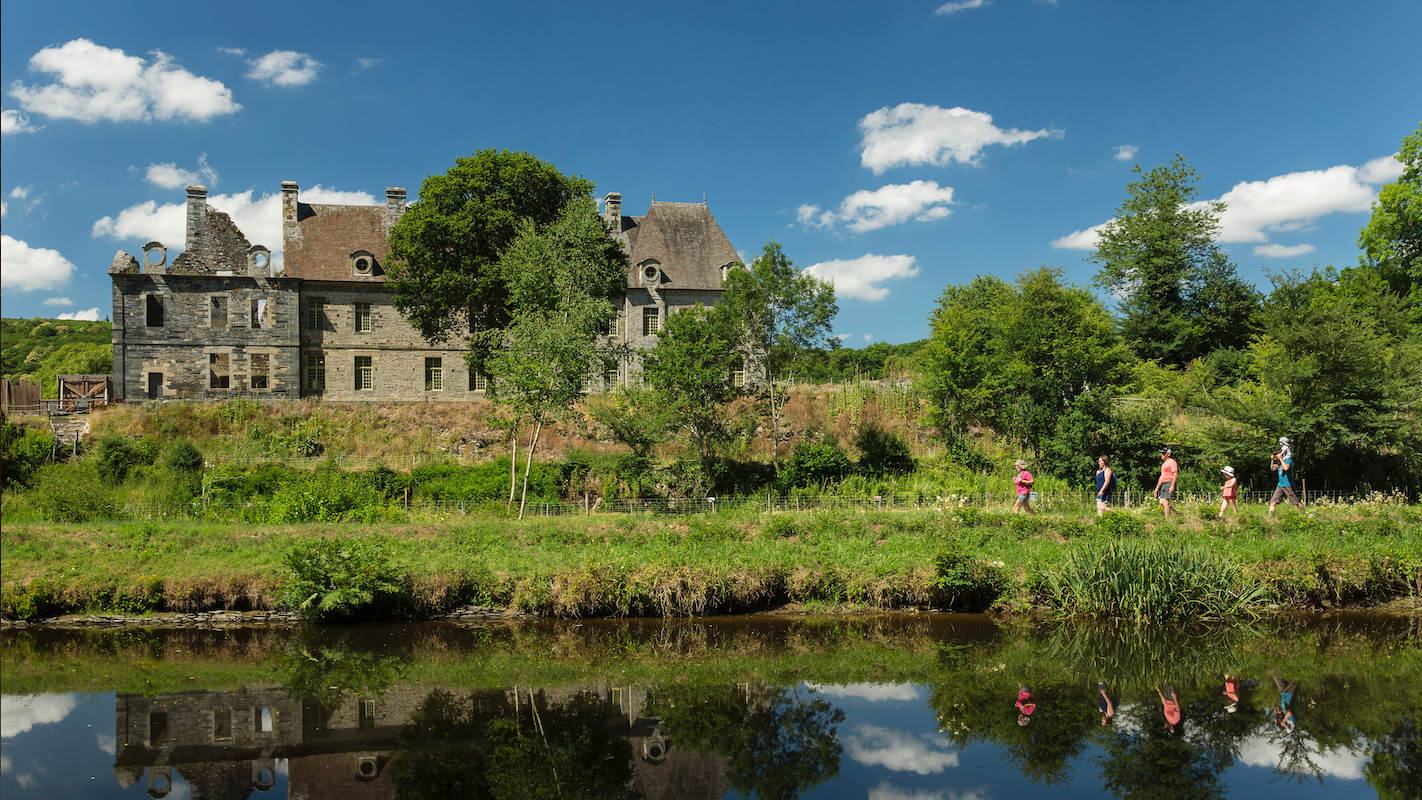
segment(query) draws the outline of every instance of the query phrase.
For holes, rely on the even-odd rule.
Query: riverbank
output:
[[[1103,520],[1043,515],[1033,518],[966,508],[938,512],[703,515],[689,518],[616,515],[515,521],[494,519],[375,525],[341,524],[285,526],[152,522],[79,525],[16,524],[3,527],[0,550],[5,565],[0,609],[7,619],[32,619],[78,613],[136,615],[155,611],[294,610],[285,593],[294,579],[289,557],[294,548],[320,539],[363,543],[385,560],[401,582],[382,613],[412,617],[433,616],[471,605],[542,616],[682,616],[751,612],[790,602],[810,608],[995,610],[1004,614],[1059,607],[1070,595],[1069,566],[1089,563],[1114,543],[1149,551],[1183,547],[1220,570],[1222,591],[1248,596],[1249,608],[1319,608],[1378,603],[1422,595],[1422,511],[1409,507],[1361,505],[1281,512],[1274,521],[1249,508],[1238,521],[1222,523],[1186,516],[1168,523],[1147,512],[1113,513]],[[1158,583],[1181,584],[1194,576],[1184,574]]]

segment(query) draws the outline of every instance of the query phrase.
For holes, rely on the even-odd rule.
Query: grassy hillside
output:
[[[112,372],[111,326],[109,322],[32,319],[0,319],[0,339],[3,343],[3,377],[12,380],[28,380],[40,384],[44,398],[57,398],[56,376],[60,374],[98,374]]]

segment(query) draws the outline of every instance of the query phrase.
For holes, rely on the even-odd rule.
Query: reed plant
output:
[[[1063,612],[1088,616],[1125,619],[1142,623],[1156,623],[1180,620],[1208,620],[1252,614],[1266,596],[1262,587],[1247,585],[1242,569],[1216,554],[1171,538],[1153,538],[1097,542],[1087,541],[1067,551],[1058,569],[1045,575],[1050,604]]]

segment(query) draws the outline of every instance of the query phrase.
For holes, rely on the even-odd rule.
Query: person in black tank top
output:
[[[1115,480],[1113,471],[1109,465],[1109,457],[1103,455],[1098,458],[1098,470],[1095,475],[1096,493],[1096,502],[1098,517],[1102,516],[1108,509],[1111,501],[1111,497],[1114,490]]]

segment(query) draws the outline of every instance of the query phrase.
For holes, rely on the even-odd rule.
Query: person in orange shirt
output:
[[[1170,502],[1175,492],[1178,478],[1178,464],[1173,458],[1170,448],[1163,448],[1160,453],[1163,460],[1161,473],[1154,491],[1155,496],[1157,497],[1166,517],[1170,516],[1172,510]]]
[[[1167,686],[1172,690],[1168,699],[1164,694],[1157,683],[1155,687],[1162,703],[1164,716],[1166,720],[1165,731],[1171,734],[1175,733],[1182,717],[1178,696],[1173,687]]]
[[[1222,501],[1217,518],[1223,519],[1226,509],[1233,509],[1237,518],[1238,514],[1236,499],[1238,482],[1233,466],[1225,466],[1221,471],[1225,477],[1222,487]]]

